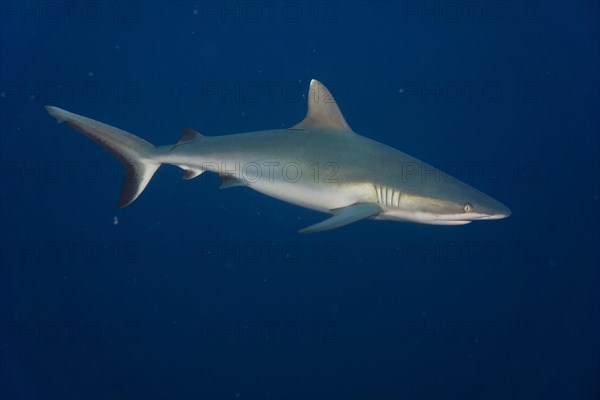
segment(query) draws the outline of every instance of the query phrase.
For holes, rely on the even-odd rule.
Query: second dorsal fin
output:
[[[333,97],[327,88],[316,79],[311,80],[308,96],[308,109],[306,117],[299,123],[292,127],[292,129],[304,129],[312,127],[315,128],[322,127],[342,131],[351,131],[351,130]]]
[[[176,144],[181,144],[186,143],[195,139],[203,137],[203,135],[196,131],[190,128],[184,128],[183,132],[182,137],[178,143]]]
[[[176,144],[172,146],[171,150],[179,146],[190,142],[197,139],[204,137],[204,135],[200,134],[200,133],[190,128],[184,128],[183,133],[181,138]]]

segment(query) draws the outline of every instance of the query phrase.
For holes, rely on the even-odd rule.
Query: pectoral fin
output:
[[[337,228],[363,219],[375,216],[382,211],[378,205],[371,203],[357,203],[350,206],[332,210],[335,214],[333,216],[326,220],[316,224],[300,230],[299,233],[311,233],[329,230]]]

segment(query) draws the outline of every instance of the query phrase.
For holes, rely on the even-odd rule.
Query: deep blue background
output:
[[[591,399],[600,395],[599,296],[599,5],[595,2],[490,2],[469,11],[468,2],[280,2],[271,15],[269,3],[238,2],[116,3],[84,2],[69,12],[65,4],[1,2],[0,129],[1,186],[0,399],[52,399],[197,398],[468,399],[472,398]],[[129,130],[156,144],[175,143],[186,125],[210,135],[292,126],[306,114],[305,94],[311,77],[328,84],[353,130],[439,166],[459,166],[453,174],[510,206],[511,218],[452,227],[366,221],[322,234],[303,236],[296,231],[325,217],[242,188],[219,190],[215,175],[182,182],[178,168],[162,167],[139,200],[123,211],[115,207],[122,177],[117,162],[91,142],[49,117],[42,106],[52,104]]]

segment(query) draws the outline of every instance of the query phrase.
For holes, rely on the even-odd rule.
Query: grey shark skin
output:
[[[221,187],[246,186],[264,194],[287,202],[334,215],[320,223],[301,229],[301,233],[329,230],[363,219],[393,220],[440,225],[463,225],[475,220],[498,219],[508,217],[511,213],[507,207],[483,193],[419,160],[390,147],[360,135],[351,130],[329,91],[319,81],[311,80],[308,98],[308,112],[304,120],[291,128],[260,131],[212,137],[202,135],[190,129],[185,129],[182,139],[174,145],[156,147],[137,136],[94,120],[51,106],[45,107],[51,115],[91,139],[110,152],[122,162],[127,173],[119,203],[119,207],[126,207],[138,197],[161,164],[173,164],[185,170],[183,179],[191,179],[207,171],[219,173],[222,180]]]

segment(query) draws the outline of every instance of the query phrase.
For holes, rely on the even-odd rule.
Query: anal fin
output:
[[[345,207],[333,210],[334,215],[331,217],[321,222],[311,226],[301,229],[298,233],[311,233],[329,230],[337,228],[357,221],[375,216],[383,210],[379,206],[373,203],[358,203]]]
[[[221,175],[220,178],[221,178],[221,182],[220,189],[224,189],[233,187],[246,186],[247,186],[247,182],[234,176],[228,175]]]
[[[184,168],[184,172],[185,171],[182,177],[182,179],[187,180],[193,179],[195,178],[204,172],[203,170],[188,168]]]

